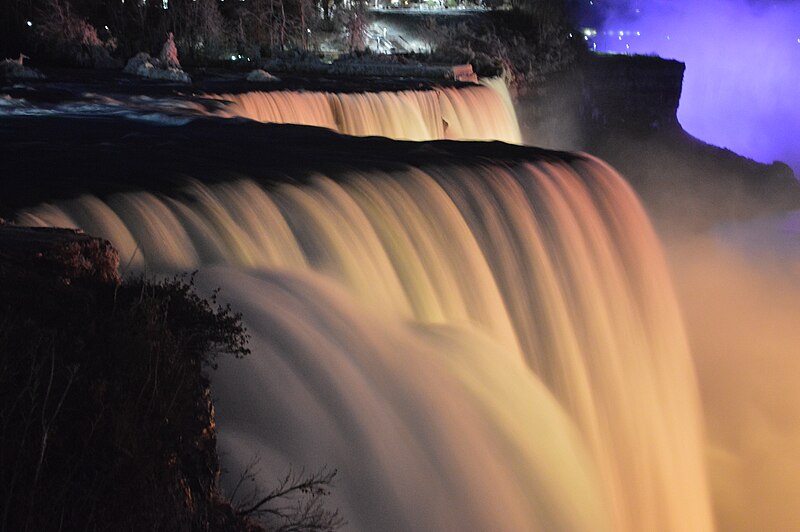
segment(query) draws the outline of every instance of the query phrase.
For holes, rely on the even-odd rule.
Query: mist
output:
[[[796,380],[800,372],[798,318],[800,310],[800,229],[791,216],[766,223],[728,226],[710,235],[666,243],[673,276],[686,324],[700,388],[706,426],[706,457],[717,527],[725,531],[800,530],[800,509],[795,503],[800,496],[800,395]]]

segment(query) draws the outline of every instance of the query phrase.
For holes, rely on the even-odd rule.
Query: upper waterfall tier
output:
[[[445,139],[458,140],[497,140],[510,143],[521,144],[521,134],[509,93],[503,81],[499,79],[490,79],[477,86],[449,87],[415,90],[346,93],[299,91],[248,92],[235,94],[208,94],[212,98],[227,103],[217,114],[247,118],[261,122],[301,124],[328,128],[347,135],[364,136],[382,136],[395,139],[420,141]]]
[[[301,84],[284,84],[264,90],[252,85],[210,85],[196,88],[195,92],[180,92],[144,87],[141,93],[125,93],[115,86],[102,88],[56,83],[33,92],[20,89],[0,98],[0,117],[29,116],[64,116],[85,118],[114,116],[177,127],[201,117],[245,118],[266,123],[291,124],[321,127],[351,136],[379,136],[400,140],[424,141],[449,139],[456,140],[500,141],[521,145],[521,134],[514,107],[506,85],[500,78],[483,79],[480,84],[434,85],[417,86],[409,83],[383,89],[342,87],[324,85],[310,89]]]

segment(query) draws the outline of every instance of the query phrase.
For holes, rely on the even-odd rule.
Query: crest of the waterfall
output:
[[[237,94],[213,94],[207,96],[227,103],[220,112],[225,116],[242,117],[262,122],[287,123],[324,127],[349,135],[360,136],[382,136],[394,139],[420,141],[445,139],[490,141],[495,140],[517,144],[521,143],[521,135],[513,104],[505,84],[500,78],[483,80],[480,85],[436,88],[417,90],[342,93],[299,91],[286,91],[252,92]]]
[[[712,530],[702,451],[699,404],[692,366],[660,247],[634,194],[614,170],[586,155],[560,160],[553,154],[545,161],[412,167],[387,173],[352,170],[336,177],[314,175],[304,183],[262,187],[248,179],[209,187],[195,182],[176,198],[130,192],[102,200],[88,197],[33,209],[19,218],[31,223],[81,226],[88,232],[107,236],[124,254],[136,254],[155,269],[202,268],[201,284],[209,290],[219,285],[253,332],[253,354],[243,361],[230,361],[214,376],[221,444],[233,471],[261,454],[265,482],[279,474],[286,463],[337,466],[342,474],[334,494],[353,528],[371,530]]]
[[[298,124],[338,130],[337,122],[327,94],[322,92],[296,91],[277,91],[267,92],[255,91],[246,93],[209,95],[209,97],[220,100],[227,103],[222,112],[224,116],[248,118],[260,122]]]

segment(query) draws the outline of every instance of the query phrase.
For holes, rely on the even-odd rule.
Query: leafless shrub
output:
[[[180,62],[178,56],[178,51],[174,39],[174,34],[169,31],[167,39],[162,47],[159,57],[160,61],[168,68],[181,68]]]
[[[365,46],[366,31],[369,25],[369,12],[365,3],[358,1],[354,1],[347,6],[341,5],[337,6],[333,18],[335,27],[339,29],[342,33],[346,48],[351,52],[356,51],[364,50]]]
[[[261,491],[256,481],[259,459],[255,458],[242,473],[230,497],[234,501],[236,514],[243,518],[255,518],[270,530],[277,532],[309,531],[333,532],[346,523],[337,510],[332,511],[325,508],[323,499],[328,496],[333,485],[337,470],[324,467],[314,474],[307,474],[304,469],[297,472],[290,469],[272,490],[266,493]],[[241,492],[249,489],[248,493]]]
[[[172,0],[170,4],[169,15],[178,48],[196,62],[201,62],[218,59],[226,48],[227,38],[225,31],[225,21],[219,9],[217,0]]]
[[[246,53],[251,58],[281,55],[288,51],[310,51],[316,48],[319,23],[319,15],[313,0],[252,0],[237,7],[230,23],[232,33],[236,42],[236,48]]]
[[[73,12],[72,8],[68,0],[47,0],[43,7],[39,12],[39,22],[37,26],[37,35],[51,50],[65,58],[81,66],[108,67],[118,66],[116,62],[112,59],[109,52],[113,51],[116,47],[116,42],[112,37],[105,41],[99,38],[96,28],[88,22]]]
[[[64,284],[58,279],[15,270],[5,275],[0,266],[0,478],[0,530],[199,530],[215,516],[218,464],[207,368],[214,366],[218,355],[245,356],[247,336],[237,313],[195,294],[191,282],[180,278],[157,283],[133,279],[120,285]]]
[[[470,63],[480,76],[503,76],[511,88],[524,92],[541,84],[548,75],[567,68],[576,60],[578,49],[574,39],[570,39],[570,29],[566,20],[551,10],[539,10],[535,16],[525,12],[496,12],[492,16],[455,24],[443,19],[429,18],[424,22],[423,37],[431,47],[430,61],[447,63]]]

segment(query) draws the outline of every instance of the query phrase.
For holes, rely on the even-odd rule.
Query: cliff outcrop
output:
[[[138,279],[120,281],[118,255],[108,242],[72,230],[27,228],[0,225],[0,476],[0,530],[245,530],[251,528],[218,493],[219,460],[208,370],[223,353],[246,355],[246,334],[237,315],[196,295],[187,277],[161,281]]]

